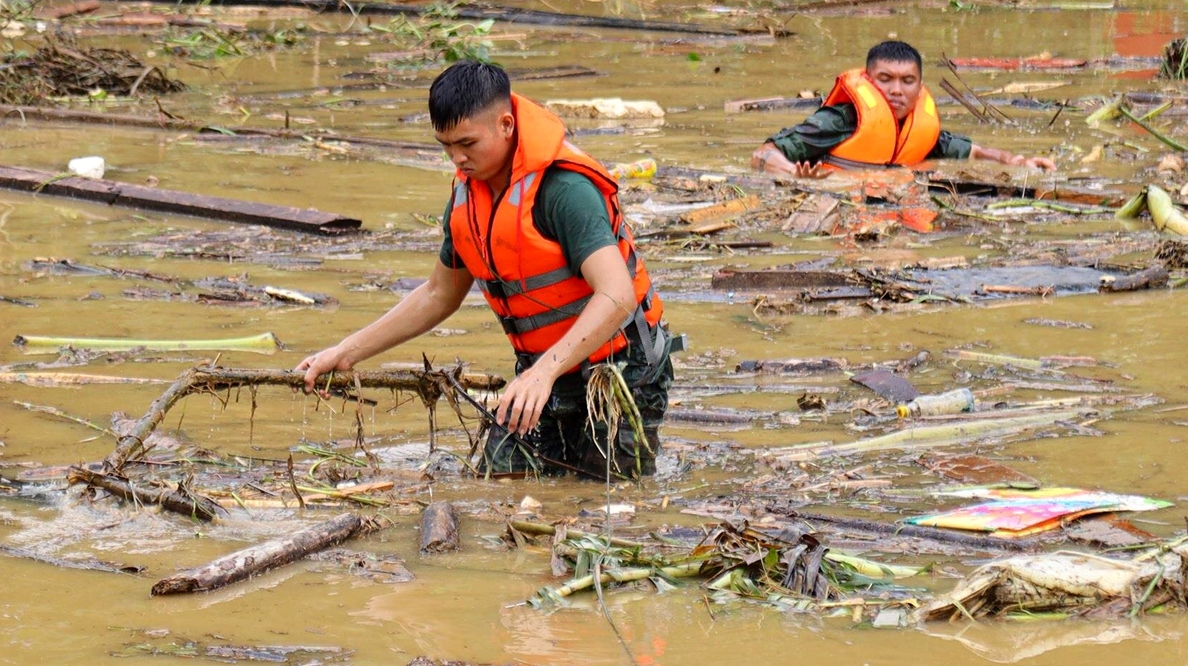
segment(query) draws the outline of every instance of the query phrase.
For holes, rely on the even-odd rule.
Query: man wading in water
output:
[[[373,323],[301,362],[306,391],[314,391],[319,375],[348,368],[430,330],[456,311],[476,280],[516,352],[516,376],[501,396],[479,468],[490,473],[580,470],[587,476],[605,479],[608,466],[605,423],[588,429],[585,396],[590,366],[599,363],[624,363],[622,372],[641,414],[647,442],[637,442],[631,427],[621,423],[609,462],[613,476],[653,475],[660,442],[657,435],[672,381],[671,340],[661,319],[663,309],[619,209],[617,182],[599,162],[566,141],[566,128],[558,117],[532,101],[511,92],[507,73],[495,66],[464,60],[443,71],[430,87],[429,110],[435,136],[457,169],[454,188],[444,219],[445,240],[428,280]],[[518,435],[530,451],[508,436],[508,431]]]
[[[1052,160],[1044,157],[1027,157],[1002,150],[977,146],[969,138],[941,130],[935,102],[922,82],[922,60],[918,51],[902,41],[887,41],[877,45],[868,52],[865,70],[855,68],[840,75],[821,108],[800,124],[778,132],[753,153],[751,167],[768,173],[806,177],[825,177],[834,169],[856,169],[914,165],[928,159],[984,159],[1006,164],[1053,170],[1057,167]]]

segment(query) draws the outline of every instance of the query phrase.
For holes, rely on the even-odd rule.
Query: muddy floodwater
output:
[[[925,393],[977,384],[986,374],[943,353],[956,348],[1023,358],[1085,357],[1096,365],[1069,370],[1151,400],[1055,436],[982,442],[975,449],[1047,484],[1167,499],[1171,508],[1128,516],[1136,526],[1162,539],[1183,533],[1188,429],[1188,292],[1184,288],[990,299],[844,316],[762,313],[748,295],[712,290],[709,276],[722,268],[755,269],[824,260],[855,267],[963,256],[972,262],[1019,242],[1056,244],[1092,235],[1122,246],[1129,239],[1157,240],[1149,221],[1126,228],[1109,214],[1010,224],[942,215],[947,227],[934,235],[899,231],[867,246],[848,238],[755,231],[771,248],[749,251],[643,244],[673,331],[687,334],[689,349],[675,357],[674,410],[719,410],[754,418],[724,425],[673,419],[660,432],[668,443],[656,479],[613,487],[574,479],[478,480],[460,474],[456,458],[429,453],[426,409],[383,392],[364,412],[364,434],[379,460],[425,475],[383,513],[395,524],[350,546],[403,559],[413,581],[383,582],[307,560],[210,593],[153,598],[148,589],[163,576],[341,513],[342,508],[236,511],[214,524],[85,497],[50,477],[37,497],[0,497],[0,544],[63,558],[87,556],[144,569],[139,575],[77,570],[0,554],[0,664],[156,663],[188,656],[220,658],[209,646],[309,648],[224,657],[310,663],[403,664],[420,655],[473,662],[555,664],[821,663],[858,665],[1011,663],[1139,665],[1185,663],[1185,614],[1127,620],[942,623],[896,630],[746,602],[719,603],[700,588],[608,590],[605,600],[617,637],[593,593],[578,593],[566,607],[541,610],[523,602],[553,583],[547,546],[507,548],[503,522],[530,495],[543,522],[573,517],[611,501],[636,507],[626,536],[713,521],[683,510],[722,500],[765,501],[745,484],[776,472],[753,453],[799,443],[855,440],[854,412],[803,413],[796,400],[807,392],[848,404],[864,395],[843,373],[805,378],[736,372],[743,361],[831,358],[859,367],[933,354],[910,379]],[[103,155],[111,180],[343,214],[390,241],[377,247],[91,204],[0,190],[0,297],[0,366],[15,373],[52,357],[27,356],[6,342],[23,335],[198,340],[274,333],[284,348],[273,356],[224,351],[219,365],[285,369],[378,317],[432,267],[452,175],[443,158],[322,141],[230,140],[215,134],[31,122],[8,114],[0,127],[3,164],[60,173],[75,156]],[[865,4],[821,13],[774,12],[765,20],[795,34],[786,37],[696,38],[669,33],[495,24],[493,58],[513,71],[582,65],[598,76],[516,80],[514,90],[538,100],[616,97],[657,101],[668,113],[657,123],[571,122],[578,145],[608,163],[653,158],[661,165],[745,175],[753,148],[812,109],[725,113],[725,101],[827,92],[837,71],[860,64],[869,45],[893,35],[924,52],[926,84],[948,75],[939,58],[1054,56],[1090,60],[1123,56],[1129,64],[1062,71],[970,71],[961,79],[983,93],[1021,82],[1065,82],[1036,96],[1060,102],[1134,91],[1184,93],[1184,85],[1155,81],[1151,58],[1188,27],[1182,0],[1032,3],[1023,8],[956,1],[911,8]],[[191,89],[159,100],[174,115],[223,126],[327,128],[339,134],[428,143],[427,84],[440,69],[395,70],[384,87],[346,88],[393,50],[378,34],[359,32],[346,15],[272,17],[236,9],[233,17],[266,27],[302,22],[319,28],[292,48],[194,65],[167,57],[151,37],[106,34],[85,37],[86,43],[120,46],[165,65]],[[46,387],[0,382],[0,476],[103,460],[116,440],[85,425],[29,408],[41,405],[107,428],[118,411],[136,419],[175,376],[214,353],[145,353],[103,357],[61,371],[159,380],[164,383]],[[193,395],[171,412],[160,429],[192,447],[281,462],[300,444],[352,445],[357,409],[264,386],[256,394]],[[1134,127],[1087,128],[1084,110],[1007,108],[1016,124],[980,125],[963,108],[942,105],[945,127],[983,144],[1055,158],[1062,176],[1134,194],[1168,149]],[[466,362],[469,371],[511,376],[510,348],[479,297],[472,297],[442,328],[364,365]],[[890,522],[934,507],[918,489],[939,483],[903,453],[872,457],[891,486],[765,498]],[[60,259],[193,281],[224,277],[328,296],[328,304],[248,306],[149,296],[133,288],[176,290],[151,280],[39,270],[38,259]],[[730,6],[565,2],[549,10],[704,23],[733,15]],[[417,511],[437,498],[455,501],[461,513],[461,551],[428,557],[418,555]],[[884,553],[872,542],[865,553],[880,561],[933,566],[907,584],[924,596],[941,592],[985,558]],[[141,251],[164,237],[179,249],[234,230],[239,255]],[[453,413],[438,409],[437,446],[464,457],[470,446]],[[155,115],[155,104],[112,101],[108,111]],[[647,217],[649,195],[637,185],[627,212]],[[1143,266],[1150,250],[1105,262]],[[1068,398],[1066,394],[1037,387],[1033,399]],[[1124,148],[1084,160],[1104,143]]]

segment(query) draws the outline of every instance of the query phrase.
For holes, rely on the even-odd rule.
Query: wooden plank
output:
[[[731,219],[756,209],[762,206],[762,201],[758,196],[753,194],[720,202],[711,205],[686,212],[679,217],[681,221],[690,225],[704,226],[712,223]]]
[[[823,233],[830,234],[834,232],[840,220],[840,200],[835,196],[819,193],[811,193],[784,222],[781,227],[781,231],[789,233],[806,233],[810,234]]]
[[[240,223],[255,224],[325,235],[335,235],[357,230],[361,225],[360,220],[311,209],[301,209],[148,187],[105,180],[83,178],[21,168],[0,166],[0,188],[32,193],[66,197],[117,206]]]
[[[806,289],[849,286],[850,273],[832,271],[771,269],[763,270],[737,270],[725,269],[715,273],[711,280],[711,287],[715,289],[736,291],[782,289]]]

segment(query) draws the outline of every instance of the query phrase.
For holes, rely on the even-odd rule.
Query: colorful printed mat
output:
[[[1057,528],[1064,523],[1089,514],[1116,511],[1146,511],[1169,507],[1173,503],[1139,496],[1068,488],[1047,488],[1030,490],[1009,488],[973,488],[954,491],[947,491],[937,494],[950,496],[989,499],[990,501],[937,514],[906,519],[907,524],[988,532],[995,536],[1014,538]]]

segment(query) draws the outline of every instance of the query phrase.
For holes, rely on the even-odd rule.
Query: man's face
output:
[[[456,168],[469,178],[487,181],[500,174],[509,164],[514,151],[514,139],[515,123],[514,118],[507,107],[495,106],[463,120],[453,127],[445,131],[435,131],[435,138],[443,147],[447,155]]]
[[[920,69],[913,61],[898,62],[894,61],[876,60],[867,70],[868,75],[883,93],[888,101],[898,121],[902,121],[913,112],[921,91],[922,85]]]

